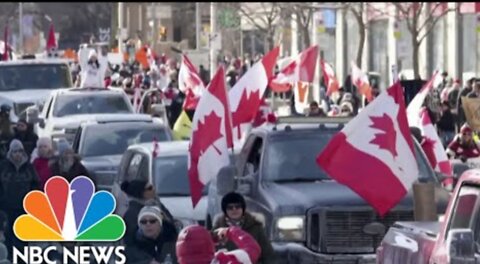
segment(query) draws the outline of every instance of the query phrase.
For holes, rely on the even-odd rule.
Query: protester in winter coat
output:
[[[192,225],[184,228],[179,234],[176,245],[176,253],[179,264],[209,264],[213,263],[220,264],[256,264],[261,250],[258,244],[251,235],[237,227],[223,228],[215,230],[213,240],[211,233],[202,226],[196,225]],[[215,246],[214,241],[224,243],[228,241],[234,244],[239,249],[227,252],[223,250],[215,252]]]
[[[479,98],[480,96],[480,79],[476,79],[474,83],[473,84],[473,88],[471,92],[467,95],[467,98]]]
[[[32,163],[39,178],[41,188],[42,190],[46,182],[52,175],[49,164],[52,160],[53,156],[53,151],[51,139],[48,137],[43,137],[38,139],[37,143],[37,147],[34,151],[34,153],[37,156],[34,158]]]
[[[81,164],[80,159],[74,152],[70,145],[66,140],[62,139],[57,144],[58,158],[50,165],[51,177],[56,176],[61,176],[65,178],[69,183],[78,176],[84,176],[88,177],[95,183],[95,178],[91,177],[86,168]]]
[[[20,119],[17,123],[15,130],[15,138],[21,141],[24,147],[26,152],[29,156],[31,155],[34,148],[35,148],[38,137],[34,132],[33,130],[33,126],[29,125],[26,121],[25,119]]]
[[[103,87],[104,83],[103,77],[104,73],[101,72],[103,68],[98,61],[97,54],[94,50],[90,50],[88,58],[87,64],[81,66],[82,71],[80,77],[81,80],[80,87],[84,88],[85,87]]]
[[[163,228],[170,231],[174,229],[176,234],[176,229],[172,215],[168,210],[158,199],[154,187],[146,181],[140,180],[134,180],[132,181],[126,181],[121,184],[121,190],[126,193],[129,199],[128,207],[123,217],[126,227],[126,232],[124,237],[124,241],[126,245],[132,244],[136,235],[136,232],[138,228],[138,215],[142,208],[147,204],[150,204],[153,199],[161,209],[163,214]]]
[[[243,196],[234,192],[226,194],[222,199],[221,204],[223,214],[215,218],[213,226],[213,230],[223,227],[239,227],[250,234],[257,241],[261,248],[261,254],[258,263],[275,263],[275,258],[273,249],[269,239],[266,234],[264,229],[264,225],[258,217],[246,211],[246,204]],[[224,246],[229,250],[237,249],[233,243],[228,243]]]
[[[25,213],[23,206],[23,201],[25,197],[30,191],[39,189],[39,180],[34,168],[28,161],[28,157],[21,142],[17,139],[13,139],[10,144],[6,159],[0,163],[0,210],[4,211],[8,216],[9,225],[6,234],[6,244],[9,251],[14,246],[20,247],[24,244],[14,236],[12,228],[16,218]]]
[[[455,135],[455,123],[453,115],[451,112],[450,106],[448,102],[443,102],[441,106],[442,106],[442,115],[438,122],[437,123],[438,133],[442,141],[443,146],[445,147],[451,142]]]
[[[172,264],[177,263],[175,249],[175,245],[177,237],[177,233],[170,229],[165,229],[163,226],[163,217],[161,209],[157,206],[144,206],[139,213],[137,223],[139,227],[131,244],[127,245],[125,253],[128,263],[166,263],[168,259]]]
[[[473,130],[465,123],[460,130],[460,134],[456,136],[448,146],[446,152],[449,157],[459,159],[465,161],[469,158],[474,158],[480,156],[480,149],[478,145],[474,142],[473,137]]]
[[[10,114],[11,106],[5,104],[0,106],[0,161],[6,159],[7,154],[9,146],[11,141],[14,137],[14,132],[12,128],[11,127]]]
[[[466,119],[463,108],[462,103],[462,97],[464,97],[468,95],[472,90],[472,86],[475,79],[476,78],[471,78],[466,82],[466,86],[459,92],[457,100],[457,116],[458,114],[457,121],[457,127],[461,127],[462,124],[465,123]]]

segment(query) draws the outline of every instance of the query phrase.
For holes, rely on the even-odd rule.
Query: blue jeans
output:
[[[439,131],[439,135],[443,145],[446,148],[451,141],[452,141],[455,136],[455,132],[453,131]]]

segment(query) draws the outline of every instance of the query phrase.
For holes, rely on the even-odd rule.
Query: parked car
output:
[[[25,110],[30,106],[35,105],[42,106],[52,90],[63,88],[69,88],[73,87],[68,61],[60,59],[26,59],[28,60],[0,61],[0,104],[7,104],[12,107],[11,118],[12,122],[17,122],[19,118],[26,118]]]
[[[71,89],[61,89],[52,92],[43,109],[42,114],[33,118],[39,120],[35,127],[39,137],[50,137],[53,139],[62,137],[66,138],[69,143],[73,141],[76,131],[82,122],[93,120],[100,116],[109,117],[114,117],[120,115],[131,114],[135,113],[132,105],[123,90],[112,88],[73,88]]]
[[[431,222],[396,222],[389,230],[386,234],[377,250],[377,263],[381,264],[386,263],[392,264],[401,263],[415,263],[419,264],[436,263],[480,263],[480,170],[474,169],[465,172],[461,177],[457,185],[450,201],[443,221]]]
[[[172,141],[173,137],[170,128],[159,119],[143,114],[130,114],[128,115],[120,115],[112,117],[104,117],[98,116],[93,120],[81,124],[76,133],[73,143],[73,149],[82,158],[81,162],[86,167],[90,174],[94,175],[97,181],[97,184],[100,189],[111,190],[123,154],[129,146],[142,143],[152,142],[156,139],[158,142],[167,141]]]
[[[369,204],[349,188],[335,181],[316,164],[316,158],[332,137],[343,128],[350,118],[319,118],[291,117],[279,119],[277,124],[262,126],[252,130],[236,160],[236,166],[222,168],[217,177],[209,186],[207,226],[211,228],[213,220],[221,214],[220,198],[227,192],[236,191],[244,195],[249,211],[262,215],[265,220],[266,231],[279,258],[277,263],[375,263],[375,251],[382,238],[367,234],[363,230],[365,226],[377,222],[388,228],[397,220],[414,220],[413,195],[410,193],[382,219]],[[420,146],[414,142],[419,170],[418,181],[435,183],[437,193],[438,212],[444,212],[448,201],[449,194],[441,185],[437,176],[429,164]],[[358,175],[360,181],[362,175]]]

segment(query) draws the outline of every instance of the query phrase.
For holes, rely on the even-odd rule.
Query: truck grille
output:
[[[412,221],[414,217],[412,210],[400,209],[394,210],[390,212],[381,219],[371,208],[343,208],[339,209],[323,208],[310,210],[307,221],[310,229],[307,235],[307,246],[312,250],[323,253],[374,253],[382,240],[382,236],[374,236],[364,233],[364,227],[369,224],[375,222],[381,223],[386,227],[386,231],[397,221]]]

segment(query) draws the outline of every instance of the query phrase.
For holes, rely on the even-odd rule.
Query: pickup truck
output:
[[[459,180],[451,197],[445,214],[442,220],[437,222],[396,222],[389,230],[386,234],[377,250],[377,264],[416,263],[420,264],[425,263],[433,264],[438,263],[480,263],[480,170],[476,169],[472,169],[463,173]]]
[[[335,181],[315,163],[315,159],[333,136],[340,131],[351,118],[280,117],[276,124],[270,124],[255,128],[250,133],[236,159],[236,166],[227,166],[221,169],[216,179],[210,182],[208,194],[207,227],[211,227],[221,212],[220,202],[223,195],[231,191],[236,191],[245,197],[248,210],[262,220],[278,259],[273,263],[375,263],[375,250],[386,232],[370,232],[371,227],[380,226],[386,231],[395,221],[412,221],[414,217],[413,196],[411,191],[392,211],[382,218],[359,196],[346,186]],[[450,196],[441,186],[438,177],[431,168],[419,144],[415,141],[415,148],[419,170],[418,181],[433,183],[435,188],[438,213],[444,214]]]

